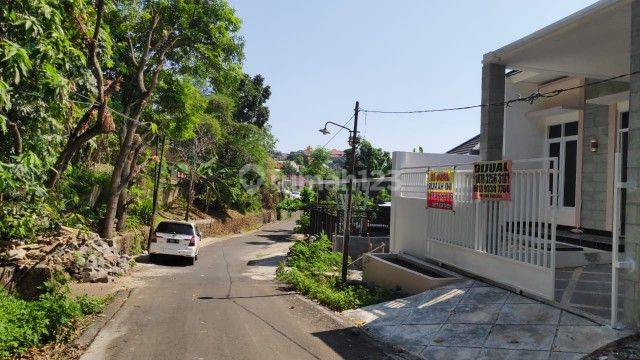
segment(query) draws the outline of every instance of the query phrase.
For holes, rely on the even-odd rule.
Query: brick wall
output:
[[[497,106],[486,106],[481,109],[481,126],[480,149],[480,157],[484,160],[494,160],[502,158],[504,117],[504,108],[501,104]],[[481,98],[482,104],[494,104],[503,102],[505,99],[505,65],[493,64],[483,64],[482,71],[482,94]]]
[[[604,105],[597,105],[587,104],[584,111],[582,157],[582,181],[581,191],[582,201],[580,217],[581,221],[581,227],[589,229],[606,230],[606,212],[607,178],[608,148],[608,141],[609,107]],[[590,152],[590,139],[595,138],[599,141],[598,151],[595,153]]]
[[[640,271],[638,264],[640,257],[640,190],[637,186],[628,190],[627,194],[626,213],[625,258],[635,261],[635,269],[622,272],[620,286],[623,290],[624,322],[636,328],[640,328]],[[628,182],[638,184],[640,183],[640,74],[631,76],[630,87],[629,149]],[[630,72],[640,71],[640,0],[631,3],[631,13]]]

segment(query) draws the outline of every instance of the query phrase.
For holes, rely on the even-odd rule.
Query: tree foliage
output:
[[[375,148],[368,140],[363,140],[359,145],[356,151],[356,165],[355,169],[358,176],[377,177],[387,175],[391,169],[391,157],[389,153],[381,148]],[[351,149],[347,149],[345,153],[346,160],[344,168],[351,172]]]
[[[153,170],[158,159],[153,147],[163,135],[167,138],[162,178],[169,184],[177,170],[184,166],[195,175],[193,184],[177,183],[183,188],[188,186],[197,206],[212,211],[230,208],[249,211],[272,206],[275,188],[270,179],[275,164],[269,155],[276,143],[268,127],[269,112],[266,103],[272,93],[263,76],[245,74],[242,67],[244,41],[239,34],[241,21],[225,0],[159,0],[141,1],[107,0],[13,0],[0,5],[0,184],[0,239],[31,239],[62,224],[91,228],[108,237],[126,225],[125,216],[132,208],[133,224],[148,219]],[[246,183],[259,184],[256,191],[248,191]],[[251,171],[243,171],[247,164],[254,164]]]
[[[238,87],[237,103],[235,116],[238,121],[254,125],[262,129],[267,123],[269,119],[269,110],[265,103],[271,97],[271,87],[264,84],[264,79],[261,75],[257,75],[252,78],[246,74],[240,81]]]

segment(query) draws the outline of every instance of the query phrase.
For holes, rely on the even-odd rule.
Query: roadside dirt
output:
[[[167,275],[172,275],[189,271],[189,267],[161,267],[149,262],[147,255],[141,255],[136,258],[137,263],[133,269],[128,275],[117,278],[113,282],[105,283],[74,283],[70,284],[72,296],[86,295],[98,297],[104,297],[115,293],[120,290],[132,289],[146,286],[148,280],[154,278]],[[211,237],[203,238],[200,246],[204,247],[217,242],[254,233],[259,229],[220,237]]]

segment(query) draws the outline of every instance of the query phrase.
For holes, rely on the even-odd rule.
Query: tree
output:
[[[0,9],[0,133],[9,135],[0,140],[0,160],[9,161],[9,157],[21,155],[25,151],[33,152],[44,161],[54,152],[59,138],[52,135],[51,129],[61,129],[64,125],[69,107],[68,94],[73,87],[76,80],[80,80],[88,74],[82,72],[87,68],[82,65],[85,59],[81,51],[82,45],[76,38],[66,16],[64,4],[60,1],[48,0],[15,0],[2,2]],[[77,8],[79,13],[83,13],[87,10],[82,1],[70,1],[65,3],[70,7]],[[42,135],[48,136],[43,143]],[[30,135],[39,133],[40,137]]]
[[[356,174],[362,174],[367,177],[377,177],[385,175],[391,170],[391,158],[389,152],[384,151],[382,148],[375,148],[368,140],[362,140],[356,151]],[[345,169],[351,169],[351,149],[347,149],[345,153],[346,160],[345,165]]]
[[[163,92],[162,100],[168,116],[172,119],[171,123],[166,125],[171,134],[173,145],[173,159],[181,164],[184,172],[189,173],[187,193],[187,207],[184,219],[188,220],[194,197],[194,186],[203,173],[216,161],[215,150],[221,136],[221,125],[215,114],[210,113],[211,103],[189,78],[182,78],[169,82],[168,86],[174,91]]]
[[[142,148],[147,142],[155,126],[142,122],[141,118],[156,91],[161,73],[188,75],[205,80],[213,88],[225,86],[229,76],[218,76],[224,72],[236,73],[238,64],[242,57],[242,41],[237,35],[241,22],[224,0],[200,1],[196,0],[172,1],[159,0],[135,2],[121,0],[117,2],[108,14],[108,22],[113,32],[116,62],[112,71],[123,77],[122,89],[119,100],[126,119],[121,125],[120,136],[120,147],[115,161],[107,196],[105,216],[99,233],[106,238],[113,237],[113,225],[121,193],[128,185],[134,173],[126,170],[132,168],[137,161]]]
[[[287,156],[287,160],[293,161],[295,163],[300,166],[305,165],[306,163],[306,155],[303,151],[299,150],[291,153]]]
[[[262,129],[269,120],[269,110],[265,103],[270,97],[271,93],[270,86],[265,86],[263,76],[258,74],[252,78],[245,74],[238,84],[238,95],[236,103],[235,119],[239,122],[252,124]]]
[[[101,34],[104,11],[104,0],[97,0],[95,4],[95,18],[91,33],[87,28],[87,19],[75,9],[69,9],[70,15],[74,20],[75,27],[86,47],[88,67],[93,75],[96,88],[91,90],[95,93],[94,100],[84,112],[71,131],[65,144],[50,172],[48,183],[49,188],[54,188],[62,174],[75,154],[92,139],[101,134],[108,134],[115,131],[115,125],[108,104],[110,96],[119,89],[120,76],[108,81],[105,77],[99,57],[99,53],[103,54],[109,49],[103,49],[101,44],[111,42]]]
[[[286,161],[283,166],[282,169],[283,174],[288,175],[298,175],[299,173],[299,171],[297,167],[290,161]]]
[[[330,152],[324,148],[319,147],[313,150],[309,156],[307,165],[303,167],[302,173],[305,175],[314,176],[318,176],[324,178],[330,177],[333,174],[331,170],[328,165],[330,158]]]

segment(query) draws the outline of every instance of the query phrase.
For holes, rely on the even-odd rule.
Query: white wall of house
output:
[[[543,157],[545,128],[540,121],[532,120],[525,115],[534,110],[535,106],[531,104],[523,102],[519,102],[505,108],[503,146],[503,159],[525,159]],[[505,99],[511,99],[528,95],[537,90],[537,85],[528,83],[520,83],[514,84],[507,78],[505,85]]]

